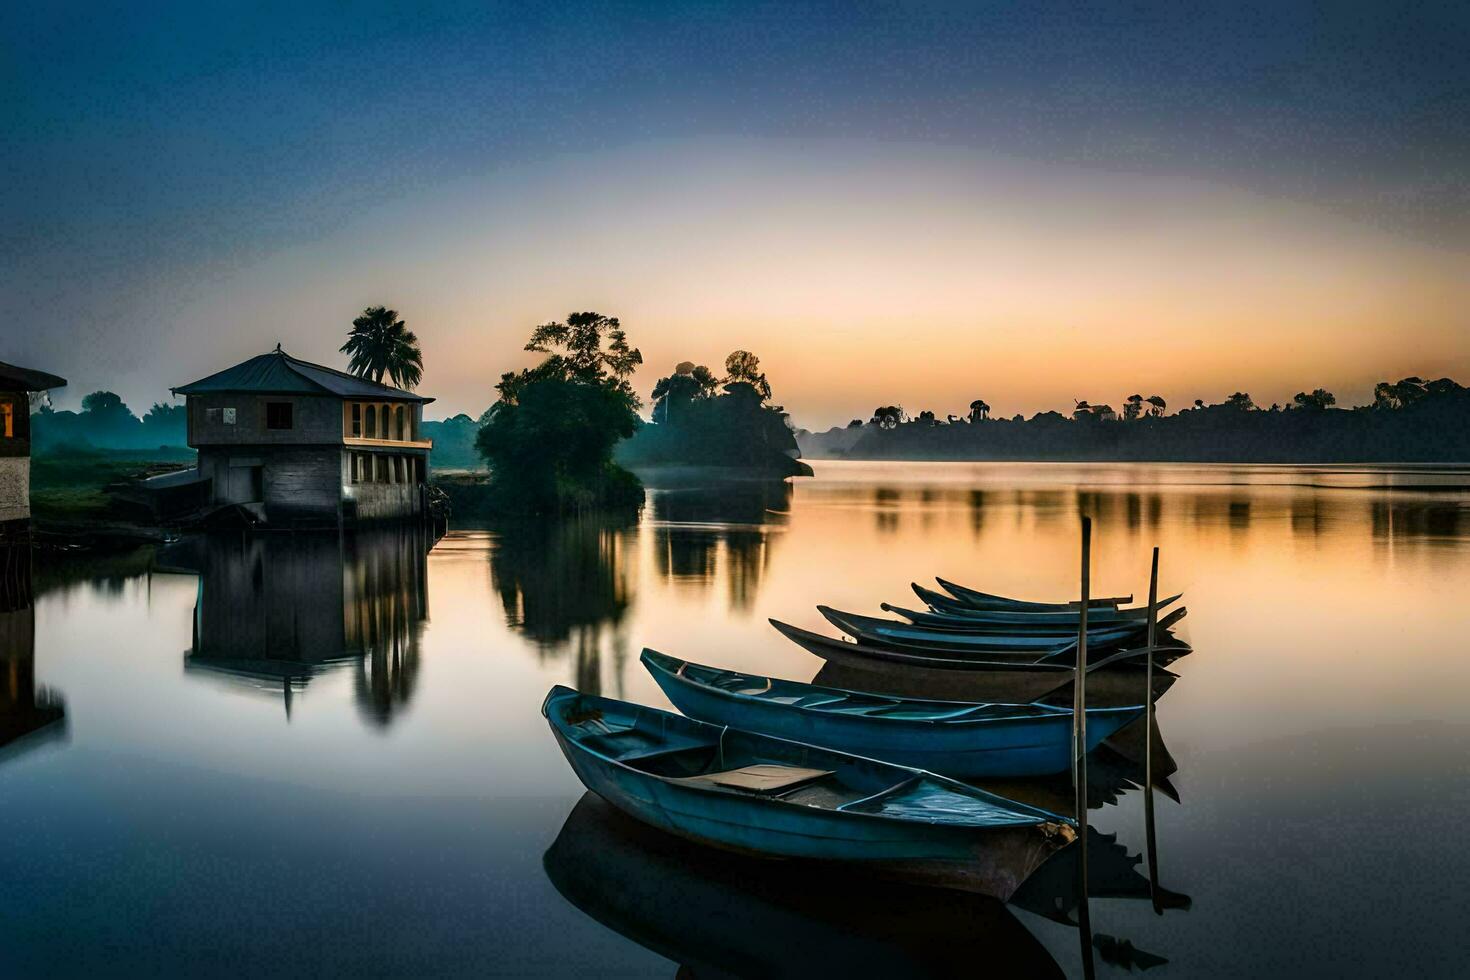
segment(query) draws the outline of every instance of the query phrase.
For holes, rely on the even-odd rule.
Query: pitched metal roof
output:
[[[0,362],[0,390],[19,391],[42,391],[67,385],[66,379],[48,373],[22,367],[4,362]]]
[[[252,358],[203,379],[171,389],[174,394],[192,395],[210,393],[233,393],[237,392],[285,394],[289,393],[330,394],[345,398],[381,399],[427,403],[434,399],[354,376],[344,372],[291,357],[278,346],[276,350]]]

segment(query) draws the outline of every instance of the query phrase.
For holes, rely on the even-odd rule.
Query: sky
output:
[[[141,410],[177,386],[275,346],[331,365],[353,316],[369,304],[396,307],[422,342],[430,417],[484,410],[499,374],[532,363],[522,346],[533,325],[588,308],[619,317],[646,359],[635,383],[644,392],[683,359],[717,366],[737,347],[756,352],[795,424],[815,429],[869,415],[879,403],[959,415],[978,396],[1004,416],[1159,393],[1175,407],[1245,389],[1262,405],[1323,385],[1346,403],[1366,401],[1376,380],[1470,375],[1470,88],[1470,6],[1459,4],[1052,4],[797,3],[317,4],[8,3],[0,11],[0,287],[9,309],[0,358],[67,376],[60,406],[107,387]]]

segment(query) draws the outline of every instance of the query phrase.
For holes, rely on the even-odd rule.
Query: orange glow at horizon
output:
[[[381,209],[330,237],[280,255],[201,295],[175,328],[227,338],[185,350],[184,379],[293,336],[300,355],[335,363],[341,333],[357,309],[381,301],[401,311],[424,345],[424,392],[438,398],[431,417],[483,410],[500,373],[532,362],[520,348],[533,325],[587,308],[619,316],[646,360],[634,383],[642,393],[686,358],[718,368],[730,349],[754,350],[796,425],[825,429],[888,403],[959,415],[974,397],[984,397],[999,415],[1070,409],[1073,398],[1118,404],[1132,392],[1163,395],[1172,409],[1244,389],[1263,406],[1324,385],[1345,405],[1368,400],[1374,382],[1412,375],[1470,378],[1470,268],[1463,254],[1394,237],[1307,207],[1203,183],[1040,167],[927,147],[705,140],[653,145],[467,181]]]

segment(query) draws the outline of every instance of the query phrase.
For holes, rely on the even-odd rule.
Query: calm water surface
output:
[[[857,960],[880,972],[960,961],[1033,975],[1080,973],[1078,930],[1037,912],[1071,906],[1060,893],[1008,910],[849,877],[809,881],[634,832],[588,800],[547,733],[538,705],[555,682],[666,707],[636,658],[644,645],[695,660],[807,680],[821,664],[772,632],[767,616],[830,633],[815,603],[876,613],[882,600],[915,606],[907,585],[939,575],[1003,593],[1053,598],[1075,590],[1079,516],[1095,518],[1095,588],[1145,594],[1149,547],[1161,546],[1163,588],[1185,592],[1190,613],[1180,632],[1196,646],[1157,709],[1161,734],[1176,768],[1155,798],[1161,883],[1189,901],[1156,916],[1125,857],[1112,894],[1090,900],[1102,976],[1163,957],[1150,976],[1463,975],[1467,947],[1461,913],[1470,860],[1463,818],[1470,799],[1470,472],[1433,469],[816,463],[816,478],[787,485],[651,491],[640,521],[455,531],[432,548],[409,534],[225,536],[112,559],[39,568],[35,611],[6,618],[0,738],[35,728],[0,751],[0,973],[7,975],[275,973],[590,975],[706,975]],[[1129,856],[1145,847],[1142,774],[1124,755],[1097,762],[1090,820]],[[1051,780],[1016,790],[1060,807],[1066,788]]]

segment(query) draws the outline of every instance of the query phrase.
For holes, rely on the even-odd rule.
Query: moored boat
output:
[[[1022,611],[974,608],[950,597],[911,582],[912,591],[929,607],[927,614],[966,622],[1025,627],[1053,626],[1076,629],[1079,623],[1080,610],[1058,611]],[[1147,606],[1119,608],[1091,608],[1087,611],[1090,625],[1115,624],[1137,621],[1145,622],[1148,615]],[[1178,601],[1183,594],[1177,594],[1159,601],[1157,609],[1162,610]]]
[[[1047,611],[1078,610],[1079,602],[1041,602],[1016,599],[972,589],[936,576],[936,581],[955,598],[979,609],[1006,609],[1032,611]],[[1133,601],[1132,594],[1124,596],[1090,598],[1089,608],[1097,607],[1113,609]]]
[[[1006,899],[1048,856],[1075,836],[1068,818],[1009,800],[928,772],[753,733],[706,724],[652,708],[579,693],[558,685],[549,692],[542,709],[566,758],[585,786],[628,814],[661,829],[707,844],[760,855],[849,862],[902,877],[933,881]]]
[[[663,691],[683,714],[707,722],[818,745],[962,778],[1047,775],[1069,770],[1072,759],[1072,709],[1037,703],[979,703],[894,697],[829,688],[700,665],[645,649],[640,659]],[[1087,709],[1087,751],[1142,714],[1143,705]]]
[[[938,629],[842,611],[819,605],[817,610],[838,629],[864,644],[939,655],[952,651],[992,655],[1027,654],[1056,656],[1076,647],[1076,635],[1028,632],[980,633],[951,629]],[[1127,645],[1142,638],[1147,629],[1146,623],[1127,623],[1087,631],[1089,655],[1095,656]],[[1165,631],[1181,620],[1187,611],[1180,609],[1158,622],[1159,631]]]
[[[812,654],[857,676],[872,677],[871,683],[823,681],[831,686],[904,694],[922,690],[917,696],[950,697],[956,700],[1001,700],[1017,702],[1041,700],[1069,689],[1074,675],[1075,660],[1067,656],[1031,659],[987,659],[981,656],[919,654],[849,642],[820,634],[772,619],[770,623],[778,632]],[[1088,704],[1136,704],[1145,686],[1145,649],[1116,652],[1088,666]],[[1174,681],[1177,675],[1155,666],[1155,695]],[[1188,645],[1178,642],[1179,652],[1188,652]]]

